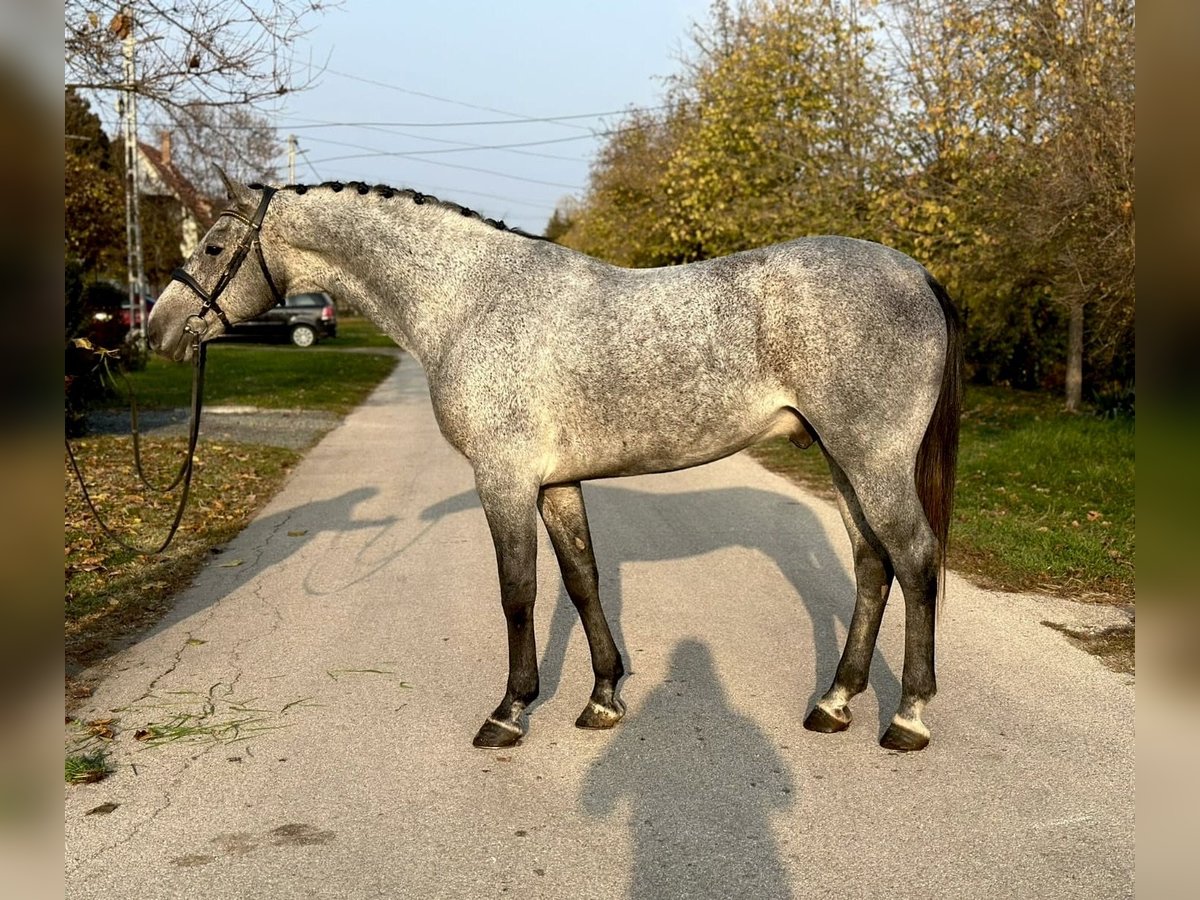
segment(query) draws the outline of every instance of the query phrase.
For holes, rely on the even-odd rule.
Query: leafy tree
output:
[[[573,228],[575,218],[578,214],[578,204],[573,198],[568,197],[558,204],[554,210],[543,231],[543,236],[556,243]]]
[[[86,273],[115,270],[123,262],[124,234],[124,195],[120,175],[111,167],[109,143],[98,117],[92,112],[87,101],[68,88],[65,100],[65,247],[67,259],[77,261]]]
[[[1046,382],[1063,381],[1068,409],[1078,409],[1082,393],[1086,310],[1092,321],[1088,356],[1112,376],[1132,378],[1133,250],[1133,5],[1121,0],[898,0],[905,77],[913,111],[900,124],[919,187],[930,192],[922,197],[910,178],[887,204],[893,209],[907,206],[912,216],[892,215],[894,240],[924,258],[950,261],[953,284],[971,305],[976,333],[1067,326],[1066,340],[1050,341],[1032,331],[1008,335],[1007,345],[1054,347],[1038,366]],[[1046,301],[1059,308],[1060,315],[1046,311]],[[981,367],[995,366],[995,358],[986,358]]]
[[[878,187],[886,93],[879,71],[871,61],[873,45],[861,2],[820,0],[752,1],[731,9],[723,3],[715,9],[716,40],[696,37],[694,57],[675,86],[689,111],[666,171],[673,236],[696,259],[807,234],[837,232],[864,235],[870,194]]]
[[[679,121],[687,112],[681,105],[663,119],[640,111],[631,111],[611,133],[592,168],[588,194],[561,240],[564,244],[623,265],[639,267],[662,265],[683,261],[688,258],[671,231],[672,224],[667,217],[667,166],[680,132]]]

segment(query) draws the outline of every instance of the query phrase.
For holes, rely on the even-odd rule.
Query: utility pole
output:
[[[125,4],[110,25],[110,32],[122,40],[124,88],[117,106],[122,118],[125,167],[128,299],[131,333],[140,342],[144,341],[145,321],[147,317],[146,288],[140,216],[137,138],[136,86],[134,18],[131,4]]]
[[[296,174],[295,170],[297,150],[297,137],[293,134],[288,134],[288,178],[289,184],[296,184]]]

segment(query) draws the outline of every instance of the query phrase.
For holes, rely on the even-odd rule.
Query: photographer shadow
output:
[[[794,779],[771,740],[753,721],[732,707],[721,684],[709,647],[698,640],[685,640],[676,645],[670,657],[667,679],[650,693],[636,717],[623,723],[602,755],[584,777],[578,804],[592,818],[606,818],[625,805],[633,848],[629,898],[690,897],[753,897],[762,900],[783,900],[794,897],[771,819],[794,806]]]

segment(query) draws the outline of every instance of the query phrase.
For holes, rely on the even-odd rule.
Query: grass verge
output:
[[[321,345],[337,349],[354,347],[381,348],[394,348],[398,346],[395,341],[381,332],[368,318],[357,316],[339,316],[337,337],[329,340]]]
[[[955,515],[951,533],[949,565],[983,586],[1006,590],[1039,591],[1085,600],[1128,602],[1134,601],[1135,547],[1134,478],[1134,422],[1125,419],[1107,420],[1062,412],[1058,398],[1002,388],[969,388],[963,416]],[[833,493],[823,456],[816,448],[800,452],[783,438],[753,447],[751,454],[769,468],[832,499]]]
[[[290,346],[256,345],[245,343],[217,343],[209,346],[205,385],[205,403],[210,406],[232,404],[274,409],[310,409],[331,411],[343,416],[360,403],[397,364],[395,356],[373,354],[318,352]],[[128,377],[141,408],[180,408],[189,406],[192,367],[152,356],[144,370],[130,373]],[[111,407],[124,407],[128,401],[123,397],[108,401]]]
[[[233,538],[267,499],[274,494],[300,455],[293,451],[276,447],[202,441],[197,449],[192,496],[173,545],[162,555],[145,556],[126,550],[100,535],[67,464],[65,500],[65,633],[68,676],[104,657],[111,646],[147,630],[168,610],[174,593],[186,586],[213,548]],[[165,535],[177,496],[143,492],[135,476],[130,438],[122,436],[102,436],[78,440],[73,446],[96,503],[113,528],[137,545],[149,544]],[[144,440],[144,458],[161,466],[147,473],[154,481],[166,481],[187,447],[183,438]]]

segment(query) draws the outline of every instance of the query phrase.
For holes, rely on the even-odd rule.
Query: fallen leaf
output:
[[[93,736],[107,740],[111,740],[115,738],[115,733],[111,726],[114,720],[111,718],[100,719],[92,720],[86,723],[88,730]]]
[[[120,803],[110,802],[106,802],[95,807],[87,811],[84,815],[107,815],[119,807]]]
[[[1102,513],[1096,510],[1092,510],[1087,513],[1087,519],[1090,521],[1096,521],[1102,517]]]
[[[244,560],[239,559],[229,560],[230,561],[221,562],[216,565],[219,567],[226,567],[231,568],[240,566],[244,564]]]
[[[306,535],[309,531],[306,529],[300,529],[296,530],[291,530],[286,533],[290,537],[297,537]]]
[[[146,729],[139,729],[134,732],[134,737],[136,740],[143,741],[149,739],[151,735],[150,731]]]

